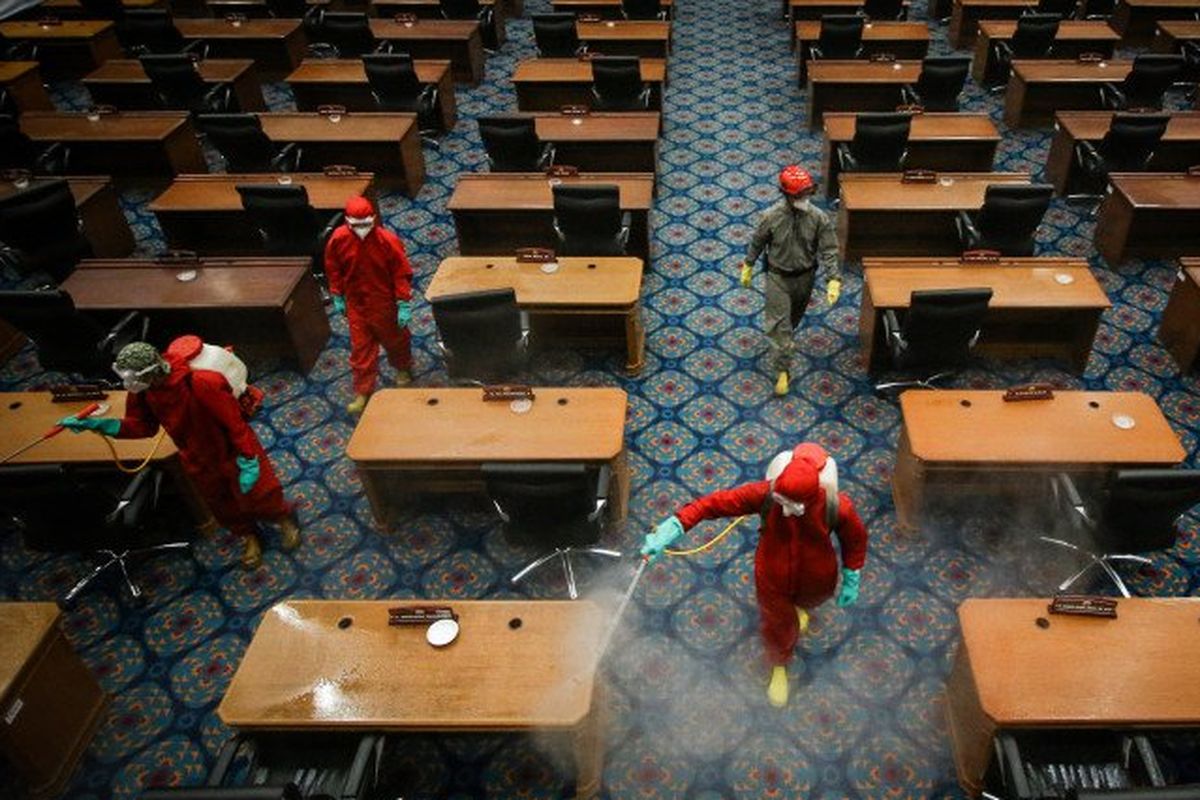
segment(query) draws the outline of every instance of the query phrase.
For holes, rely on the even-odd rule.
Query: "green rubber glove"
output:
[[[648,534],[640,551],[642,555],[653,561],[668,546],[684,533],[683,524],[673,515],[658,525],[654,533]]]
[[[343,296],[335,294],[331,296],[333,307],[336,313],[345,314],[346,308],[346,304]]]
[[[402,328],[406,328],[411,320],[411,304],[409,301],[401,300],[397,302],[397,323]]]
[[[260,469],[258,460],[256,456],[244,457],[246,456],[237,456],[236,461],[239,471],[238,479],[239,489],[242,494],[248,494],[259,479],[260,473]]]
[[[842,573],[843,582],[836,601],[837,606],[842,607],[850,606],[856,603],[858,599],[860,582],[861,577],[860,570],[854,570],[843,568]]]
[[[752,265],[748,263],[743,263],[740,276],[740,282],[743,287],[748,287],[751,285],[752,275]]]
[[[119,433],[121,422],[118,418],[104,417],[90,417],[80,418],[70,416],[59,419],[58,424],[76,433],[91,430],[113,438]]]
[[[828,305],[832,306],[835,305],[840,297],[841,289],[841,281],[835,278],[829,280],[827,284],[827,297]]]

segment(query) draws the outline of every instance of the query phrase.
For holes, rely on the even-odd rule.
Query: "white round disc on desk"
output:
[[[454,619],[441,619],[431,624],[427,630],[426,637],[428,642],[435,647],[442,647],[448,645],[456,639],[459,631],[459,625]]]

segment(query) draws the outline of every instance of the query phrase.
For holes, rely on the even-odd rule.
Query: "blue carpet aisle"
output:
[[[701,557],[667,559],[648,572],[610,662],[611,714],[604,778],[605,795],[614,798],[899,798],[958,797],[939,697],[956,638],[955,605],[968,595],[1044,594],[1069,565],[1046,558],[1011,509],[995,509],[995,520],[897,537],[889,489],[898,425],[896,405],[873,396],[858,356],[857,323],[862,277],[850,268],[838,307],[812,306],[801,331],[792,396],[773,399],[761,335],[761,273],[751,291],[737,287],[735,266],[755,218],[775,197],[778,167],[794,160],[819,168],[822,139],[807,130],[777,0],[682,0],[678,13],[666,106],[653,261],[644,285],[648,348],[646,369],[636,381],[622,376],[620,353],[551,353],[535,361],[535,384],[616,385],[629,392],[628,442],[634,479],[631,523],[611,539],[630,549],[650,526],[691,496],[759,477],[770,456],[800,439],[818,440],[832,452],[873,536],[858,608],[819,608],[796,665],[791,706],[781,712],[766,706],[752,582],[753,524]],[[340,409],[350,396],[346,323],[337,317],[334,338],[310,375],[260,370],[256,381],[269,395],[256,426],[304,523],[306,544],[289,556],[270,546],[263,569],[248,574],[236,566],[237,544],[228,538],[198,541],[191,556],[160,559],[145,566],[148,607],[133,609],[113,590],[94,591],[67,619],[69,636],[115,698],[68,796],[75,800],[135,797],[143,785],[199,783],[229,732],[213,712],[264,609],[286,597],[364,598],[562,596],[553,571],[516,591],[506,579],[528,556],[506,545],[486,508],[469,500],[443,501],[411,514],[389,533],[377,529],[344,448],[353,426]],[[1200,416],[1196,376],[1183,377],[1153,337],[1175,273],[1171,263],[1149,261],[1114,270],[1092,262],[1115,307],[1105,316],[1088,370],[1081,380],[1051,363],[986,364],[962,377],[962,384],[994,388],[1037,379],[1075,388],[1144,390],[1156,397],[1183,440],[1193,467]],[[444,208],[459,173],[484,168],[474,117],[516,108],[509,77],[517,60],[534,54],[529,19],[512,22],[504,51],[488,60],[486,84],[459,92],[460,123],[438,151],[427,149],[428,181],[415,202],[392,194],[381,199],[386,221],[407,243],[423,289],[441,258],[455,251],[453,224]],[[561,797],[572,789],[560,752],[540,739],[484,736],[405,738],[393,775],[413,783],[404,797]],[[86,569],[80,558],[31,553],[10,535],[0,540],[0,592],[8,599],[51,599]],[[1195,596],[1200,585],[1200,524],[1190,516],[1181,543],[1131,579],[1137,593]],[[1042,253],[1091,256],[1091,224],[1057,200],[1041,233]],[[1046,160],[1048,134],[1006,132],[998,169],[1040,171]],[[414,318],[417,382],[443,383],[428,307],[419,300]],[[0,370],[0,386],[24,390],[52,382],[28,349]],[[161,236],[142,195],[123,198],[143,255],[161,248]],[[1000,116],[1000,102],[970,86],[966,107]],[[63,87],[56,97],[65,106],[87,105],[76,88]],[[267,87],[272,108],[290,108],[285,87]],[[936,52],[945,51],[944,27],[935,27]],[[699,528],[700,539],[717,533],[716,523]]]

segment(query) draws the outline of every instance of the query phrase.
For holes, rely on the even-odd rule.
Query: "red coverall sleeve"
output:
[[[343,229],[340,225],[330,237],[326,244],[324,254],[324,268],[330,293],[336,295],[343,295],[343,288],[344,267],[339,256],[340,249],[339,244]]]
[[[838,524],[836,532],[841,548],[843,567],[847,569],[858,570],[862,568],[865,562],[867,547],[867,530],[857,513],[849,496],[845,493],[839,493],[839,505]]]
[[[395,256],[390,260],[395,296],[396,300],[411,301],[412,295],[411,287],[413,272],[404,247],[398,237],[392,237],[392,244]]]
[[[217,373],[202,371],[192,372],[190,383],[193,393],[197,399],[213,416],[228,435],[233,447],[239,455],[247,457],[257,456],[258,439],[242,415],[242,411],[225,378]]]
[[[718,491],[687,504],[676,513],[685,530],[689,530],[702,520],[758,513],[761,509],[769,491],[769,483],[764,480],[724,490]]]
[[[125,415],[121,420],[121,425],[116,438],[128,439],[143,438],[155,435],[161,424],[140,393],[131,393],[126,394]]]

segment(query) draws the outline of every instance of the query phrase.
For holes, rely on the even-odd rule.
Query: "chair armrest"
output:
[[[823,52],[816,43],[808,44],[808,56],[810,60],[820,60],[824,58]]]
[[[853,156],[847,143],[839,143],[836,148],[836,156],[840,170],[844,172],[854,171],[858,165],[856,160]]]
[[[924,102],[912,84],[906,84],[901,87],[901,96],[902,100],[905,104],[923,106]]]
[[[338,800],[353,800],[366,794],[362,791],[369,767],[371,780],[373,785],[378,765],[378,754],[383,743],[383,737],[379,735],[363,735],[360,740]]]
[[[1122,89],[1116,84],[1110,82],[1100,85],[1099,90],[1101,103],[1103,107],[1111,109],[1122,109],[1126,107],[1128,103],[1128,98]]]
[[[240,733],[225,742],[218,755],[215,763],[209,775],[207,786],[212,787],[219,787],[224,783],[230,767],[236,757],[244,738]]]
[[[231,108],[232,92],[232,86],[228,83],[223,82],[218,84],[204,94],[203,101],[204,105],[208,108],[223,112],[227,111]]]
[[[966,250],[977,249],[982,237],[980,233],[969,213],[962,210],[958,210],[956,218],[956,223],[960,239]]]
[[[1009,791],[1006,796],[1014,798],[1029,798],[1032,793],[1024,771],[1024,766],[1016,740],[1010,734],[998,734],[994,740],[994,745],[1002,779]]]
[[[596,500],[596,504],[593,511],[588,517],[589,522],[597,520],[607,507],[609,488],[612,475],[610,466],[606,464],[601,466],[597,477]]]
[[[299,164],[302,154],[302,148],[295,142],[289,142],[280,149],[272,158],[270,163],[273,169],[283,172],[293,171],[298,169]]]
[[[1085,140],[1078,140],[1076,143],[1075,152],[1076,160],[1079,165],[1090,173],[1095,174],[1103,169],[1104,161],[1098,150],[1092,142]]]
[[[1084,525],[1090,528],[1094,527],[1095,523],[1088,513],[1087,506],[1073,479],[1067,473],[1057,473],[1052,478],[1051,487],[1057,500],[1061,497],[1061,502],[1066,506],[1065,510],[1073,527],[1078,528]]]
[[[556,153],[556,149],[553,143],[546,143],[543,148],[542,156],[539,160],[538,165],[540,169],[546,169],[554,164]]]
[[[618,235],[623,246],[628,244],[632,223],[631,212],[627,211],[622,213],[621,224],[621,229]]]
[[[383,40],[378,42],[373,52],[378,53],[394,53],[394,46],[392,42],[387,40]]]
[[[44,149],[35,160],[35,172],[40,171],[50,174],[66,174],[70,153],[70,147],[62,142],[54,142]]]
[[[885,341],[895,361],[907,350],[907,343],[902,336],[900,323],[895,309],[886,309],[883,314]]]
[[[1155,752],[1146,736],[1141,734],[1128,737],[1127,741],[1134,751],[1136,751],[1142,762],[1143,767],[1152,787],[1165,787],[1166,783]]]
[[[337,59],[340,55],[338,49],[333,44],[326,42],[311,42],[306,46],[306,51],[309,56],[316,59]]]
[[[136,319],[141,316],[139,311],[130,311],[110,329],[106,335],[97,345],[97,350],[102,351],[108,348],[122,331]]]
[[[650,100],[652,88],[649,84],[646,84],[638,97],[638,101],[644,108],[648,109],[650,105]]]
[[[183,48],[181,52],[197,55],[202,60],[207,58],[210,48],[208,43],[202,39],[197,39],[190,42]]]
[[[156,502],[162,474],[156,469],[146,469],[136,475],[126,487],[113,510],[105,520],[110,525],[119,522],[128,527],[133,527],[143,515],[148,505],[152,506]],[[148,488],[147,484],[153,478],[155,482],[153,489]]]

